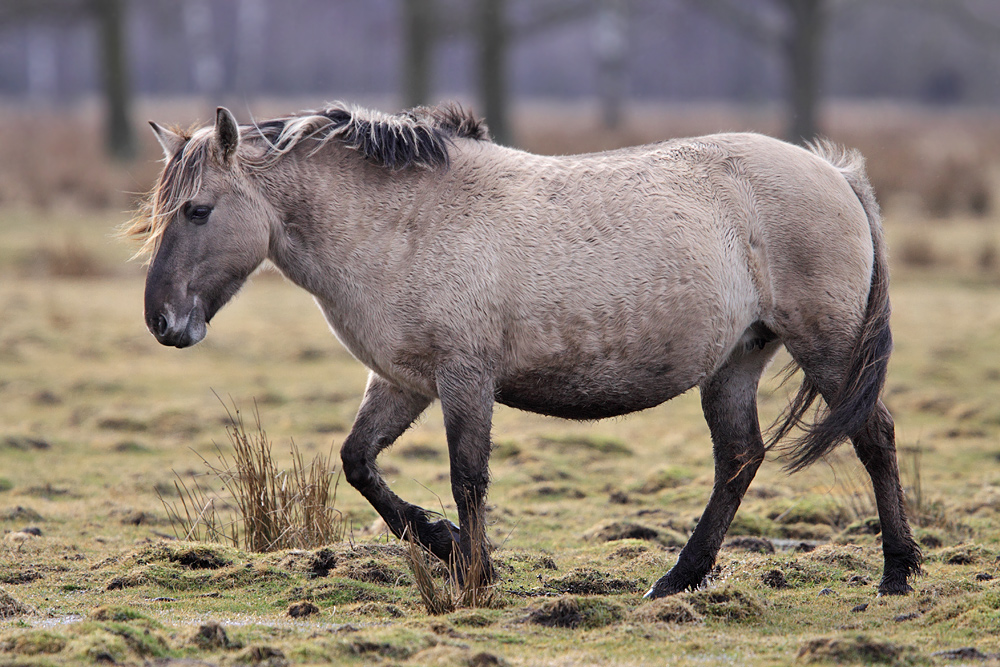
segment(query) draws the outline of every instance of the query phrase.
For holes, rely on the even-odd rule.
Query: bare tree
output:
[[[506,0],[479,0],[477,9],[476,28],[479,50],[479,87],[481,103],[494,140],[501,144],[509,145],[513,142],[508,119],[507,45],[509,32],[505,9]]]
[[[626,0],[601,0],[597,24],[596,44],[599,72],[598,78],[602,120],[605,127],[616,128],[621,124],[622,104],[626,94],[625,81],[627,25]]]
[[[125,14],[127,0],[5,0],[0,5],[0,23],[8,23],[32,21],[58,23],[67,23],[85,20],[95,20],[99,47],[100,66],[105,104],[105,141],[108,154],[117,159],[131,159],[136,153],[135,137],[130,117],[131,94],[126,63]],[[52,71],[41,76],[56,76]],[[54,68],[55,62],[44,66]],[[41,54],[42,59],[52,55]]]
[[[822,66],[822,52],[825,24],[826,0],[781,0],[788,16],[788,29],[780,45],[785,51],[789,107],[788,139],[802,144],[812,140],[818,135],[818,101],[821,88]]]
[[[435,11],[434,0],[403,0],[404,28],[405,33],[403,54],[403,94],[405,106],[411,107],[428,104],[431,91],[433,53],[437,36],[434,23]]]
[[[108,152],[113,158],[126,160],[134,158],[136,151],[135,137],[131,122],[131,93],[127,67],[125,32],[125,0],[94,0],[94,7],[98,22],[98,33],[100,38],[104,91],[106,106],[106,144]]]
[[[774,48],[783,62],[786,75],[787,139],[801,143],[813,139],[819,132],[818,111],[822,88],[823,56],[827,30],[833,15],[839,12],[856,11],[863,3],[875,0],[762,0],[752,3],[741,0],[685,0],[690,4],[719,18],[766,48]],[[940,13],[973,38],[992,45],[1000,42],[1000,27],[980,14],[968,0],[876,0],[884,4],[894,3],[909,10],[919,10]]]
[[[690,5],[709,13],[738,30],[765,48],[774,48],[783,61],[786,77],[785,91],[787,110],[786,139],[801,143],[811,140],[818,134],[818,103],[822,79],[822,54],[829,0],[767,0],[763,5],[739,0],[686,0]]]

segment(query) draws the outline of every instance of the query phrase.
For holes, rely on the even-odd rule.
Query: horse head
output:
[[[152,254],[145,285],[145,323],[160,344],[184,348],[200,342],[206,334],[206,326],[219,309],[231,299],[267,256],[273,209],[259,193],[241,165],[240,130],[232,114],[226,108],[218,108],[214,127],[205,128],[187,136],[150,123],[166,155],[166,165],[150,198],[146,213],[147,248]]]

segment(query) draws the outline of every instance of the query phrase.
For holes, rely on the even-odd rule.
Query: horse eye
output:
[[[194,205],[188,204],[185,208],[185,216],[192,222],[196,224],[204,224],[207,220],[212,211],[212,207],[205,205]]]

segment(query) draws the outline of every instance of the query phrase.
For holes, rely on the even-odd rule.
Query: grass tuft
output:
[[[471,544],[472,557],[467,559],[456,544],[446,570],[445,583],[439,588],[435,582],[435,572],[440,561],[416,540],[409,540],[404,532],[407,545],[406,557],[422,601],[429,614],[436,615],[450,613],[459,608],[496,608],[503,605],[497,581],[488,579],[490,564],[486,559],[487,547],[478,540],[485,539],[485,532],[472,529],[471,534],[482,536]]]
[[[227,433],[232,450],[232,458],[217,445],[218,465],[201,458],[209,470],[207,477],[219,480],[229,497],[221,499],[195,477],[189,485],[179,474],[174,484],[181,507],[158,494],[178,539],[224,543],[257,553],[289,549],[307,549],[342,541],[345,530],[343,516],[335,507],[337,481],[331,455],[318,455],[307,466],[295,443],[291,442],[292,470],[278,470],[255,402],[253,430],[248,430],[239,409],[226,410],[229,422]],[[235,505],[235,517],[229,508]]]

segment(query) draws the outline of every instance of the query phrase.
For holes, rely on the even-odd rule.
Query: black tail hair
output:
[[[821,393],[807,376],[786,411],[773,425],[768,447],[773,447],[796,426],[804,426],[806,434],[785,446],[786,470],[798,471],[817,461],[842,442],[860,432],[877,406],[885,383],[888,362],[892,349],[892,336],[890,328],[889,273],[879,207],[872,188],[865,174],[863,157],[856,151],[843,149],[827,141],[817,141],[808,148],[839,170],[862,204],[869,222],[874,248],[873,270],[864,320],[841,385],[833,396],[827,396],[827,409],[816,423],[806,424],[803,417]]]

